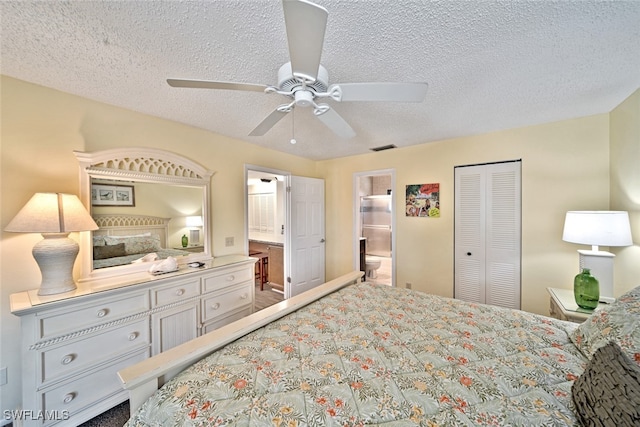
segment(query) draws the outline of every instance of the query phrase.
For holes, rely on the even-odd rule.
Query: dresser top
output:
[[[79,282],[75,290],[54,295],[41,296],[37,294],[38,288],[10,295],[10,307],[12,313],[18,315],[29,314],[37,308],[47,305],[54,306],[65,303],[74,298],[83,297],[110,291],[115,294],[119,290],[126,288],[151,285],[162,280],[178,277],[187,277],[191,274],[206,272],[237,264],[248,263],[254,263],[257,259],[241,255],[228,255],[214,258],[205,262],[203,267],[194,268],[184,265],[180,265],[177,271],[169,273],[156,275],[146,272],[139,272],[111,278],[107,280]]]

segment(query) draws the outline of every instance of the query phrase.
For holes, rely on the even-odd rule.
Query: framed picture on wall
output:
[[[135,206],[134,186],[116,185],[92,184],[91,191],[91,195],[92,205],[97,206],[127,206],[131,207]]]
[[[406,216],[436,218],[440,217],[439,187],[439,183],[432,183],[428,184],[424,184],[406,185]]]

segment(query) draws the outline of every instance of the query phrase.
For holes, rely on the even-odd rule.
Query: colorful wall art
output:
[[[432,183],[428,184],[424,184],[406,185],[406,216],[417,217],[430,217],[435,218],[440,217],[439,192],[439,183]]]

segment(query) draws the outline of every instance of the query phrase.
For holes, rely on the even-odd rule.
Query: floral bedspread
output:
[[[201,425],[268,426],[334,426],[383,425],[388,427],[415,425],[434,426],[475,426],[479,425],[552,426],[576,425],[571,400],[571,384],[582,372],[587,360],[570,341],[569,334],[577,325],[529,313],[448,299],[415,291],[363,283],[345,288],[240,339],[195,364],[169,382],[146,402],[129,421],[129,426],[197,426]]]

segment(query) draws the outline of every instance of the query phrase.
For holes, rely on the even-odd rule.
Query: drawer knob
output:
[[[102,309],[97,312],[97,317],[101,318],[106,316],[108,314],[109,310],[107,309]]]
[[[243,300],[248,298],[248,294],[246,293],[245,293],[241,296],[241,300],[242,298]]]
[[[139,333],[137,332],[133,332],[129,334],[128,339],[130,341],[134,341],[139,335]]]
[[[66,404],[70,403],[75,397],[76,396],[75,393],[67,393],[63,398],[63,403]]]
[[[229,275],[226,280],[229,281],[233,281],[235,280],[235,276],[233,275]]]
[[[212,309],[215,310],[219,309],[220,308],[220,304],[221,303],[217,302],[216,303],[212,305]]]
[[[68,354],[62,357],[61,362],[63,365],[67,365],[70,363],[75,359],[75,355],[73,354]]]
[[[177,295],[175,296],[182,296],[185,292],[185,290],[183,289],[178,289],[175,294]]]

